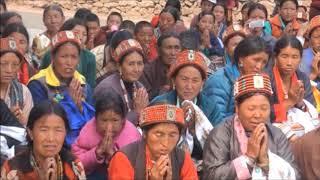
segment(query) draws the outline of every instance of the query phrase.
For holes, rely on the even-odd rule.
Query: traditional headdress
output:
[[[207,70],[208,68],[203,56],[198,52],[193,50],[186,50],[177,54],[177,59],[175,63],[170,66],[170,69],[168,74],[169,78],[173,78],[171,77],[176,74],[181,68],[187,65],[189,65],[197,67],[201,72],[202,76],[206,78],[207,76]]]
[[[52,39],[51,42],[52,47],[52,51],[61,45],[67,42],[72,42],[76,43],[76,44],[80,49],[81,44],[80,40],[76,34],[72,31],[62,31],[58,32]]]
[[[184,126],[184,114],[182,109],[177,107],[173,105],[163,104],[165,105],[156,105],[148,107],[143,110],[140,115],[140,127],[143,128],[150,125],[154,124],[163,123],[174,123],[182,127]]]
[[[137,41],[133,39],[129,39],[121,42],[111,53],[111,54],[113,58],[116,62],[119,62],[122,57],[129,52],[136,50],[142,54],[143,54],[143,49],[138,41]]]
[[[11,51],[13,52],[19,57],[20,61],[26,60],[25,59],[25,58],[23,54],[23,50],[19,48],[17,41],[12,37],[7,37],[5,38],[1,38],[0,41],[0,50],[3,51]]]
[[[272,96],[273,93],[269,76],[265,74],[250,74],[242,76],[235,82],[234,87],[234,95],[235,99],[237,99],[242,96],[246,94],[259,92],[264,93],[270,96]]]

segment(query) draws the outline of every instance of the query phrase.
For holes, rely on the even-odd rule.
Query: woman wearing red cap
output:
[[[191,101],[195,104],[199,106],[204,113],[212,124],[216,124],[216,120],[220,119],[219,113],[215,109],[215,101],[208,101],[208,97],[204,96],[201,90],[207,77],[207,66],[203,57],[200,52],[195,51],[191,50],[185,50],[177,54],[177,59],[175,63],[171,65],[168,75],[172,82],[173,86],[173,90],[165,94],[159,96],[154,99],[151,103],[162,102],[166,102],[174,105],[181,106],[183,101],[186,100]]]
[[[198,172],[201,173],[201,165],[203,146],[207,135],[213,127],[221,117],[216,104],[215,100],[209,101],[207,97],[201,92],[202,87],[207,77],[207,67],[203,57],[200,52],[190,50],[186,50],[178,53],[176,62],[171,65],[168,75],[173,84],[173,90],[166,93],[155,98],[151,103],[157,103],[164,102],[181,107],[187,111],[195,112],[195,115],[190,120],[187,125],[187,132],[183,132],[183,142],[179,143],[179,146],[186,148],[190,151],[192,157],[197,163]]]
[[[25,127],[27,124],[28,118],[30,111],[33,106],[32,96],[30,92],[27,87],[16,79],[20,66],[25,60],[23,55],[17,50],[18,46],[16,40],[10,37],[11,38],[4,38],[0,39],[0,106],[1,111],[0,114],[0,125],[1,132],[0,136],[1,140],[0,149],[1,149],[0,158],[0,166],[4,160],[11,158],[15,155],[16,146],[26,141],[25,136]]]
[[[32,95],[34,103],[37,104],[44,100],[53,100],[62,105],[67,113],[71,130],[67,135],[66,142],[67,146],[70,146],[77,137],[81,129],[85,124],[88,121],[94,116],[94,109],[92,106],[91,88],[86,82],[85,78],[76,70],[80,60],[80,52],[81,50],[80,41],[72,31],[61,31],[52,38],[52,46],[51,50],[52,60],[52,64],[47,68],[42,70],[37,74],[32,77],[28,85]]]
[[[172,105],[156,105],[145,108],[141,113],[140,120],[140,126],[143,131],[143,139],[127,146],[119,150],[112,158],[108,170],[110,180],[139,179],[180,179],[184,180],[189,179],[191,180],[198,179],[197,173],[190,156],[188,153],[176,147],[180,137],[183,128],[185,124],[183,110]]]
[[[97,99],[101,98],[107,91],[112,90],[120,95],[126,108],[126,118],[134,124],[137,125],[138,123],[138,117],[141,110],[147,106],[149,102],[148,95],[147,91],[139,81],[139,79],[142,75],[145,61],[143,50],[139,42],[133,39],[129,38],[127,39],[122,37],[130,37],[132,36],[129,32],[125,31],[118,31],[113,37],[111,41],[110,50],[112,58],[118,68],[118,71],[109,76],[100,82],[96,88],[95,87],[94,98]]]
[[[3,99],[16,117],[23,126],[26,126],[28,117],[31,109],[33,105],[32,97],[30,92],[27,87],[19,82],[16,78],[19,71],[20,67],[25,61],[25,59],[16,40],[11,37],[7,38],[1,38],[0,63],[0,99]]]
[[[271,109],[271,103],[270,99],[272,95],[272,91],[270,79],[267,75],[259,74],[247,74],[239,78],[235,83],[234,88],[234,92],[236,107],[236,111],[235,115],[225,122],[212,130],[206,142],[204,149],[204,179],[270,179],[299,179],[299,173],[295,165],[294,158],[289,146],[288,141],[283,133],[276,127],[270,125],[269,120]]]

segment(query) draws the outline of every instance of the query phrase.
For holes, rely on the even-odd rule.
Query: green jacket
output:
[[[80,53],[80,62],[77,69],[86,79],[86,82],[92,87],[90,88],[95,88],[96,72],[96,63],[95,56],[89,51],[85,49],[82,49]],[[40,69],[44,69],[48,67],[51,63],[51,55],[50,51],[47,51],[42,60],[41,64]]]

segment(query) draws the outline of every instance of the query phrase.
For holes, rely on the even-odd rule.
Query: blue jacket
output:
[[[312,64],[314,57],[313,51],[312,48],[306,48],[308,49],[304,49],[303,54],[302,61],[301,61],[299,69],[303,72],[308,76],[311,74]]]
[[[203,112],[211,123],[214,126],[219,123],[220,118],[221,120],[221,115],[217,107],[217,103],[213,100],[214,101],[209,101],[209,100],[201,91],[199,95],[198,94],[198,99],[197,104],[199,107]],[[156,103],[163,102],[174,105],[178,104],[177,103],[177,92],[174,90],[165,94],[155,97],[151,103],[152,104]]]
[[[69,130],[65,140],[67,147],[70,147],[78,136],[81,130],[85,123],[94,117],[95,113],[95,109],[92,105],[92,94],[91,89],[89,85],[85,83],[84,77],[77,72],[75,72],[74,77],[80,81],[83,87],[83,92],[84,98],[82,102],[82,112],[79,111],[78,108],[72,99],[69,93],[67,86],[62,85],[54,73],[51,65],[47,68],[42,70],[37,74],[31,78],[29,84],[28,82],[28,87],[32,95],[34,104],[36,104],[44,100],[52,100],[57,102],[63,107],[67,114],[67,117],[69,122],[70,130]]]
[[[221,69],[211,76],[209,78],[206,82],[204,87],[203,92],[206,97],[208,97],[208,100],[213,102],[213,101],[217,103],[216,108],[217,106],[219,113],[220,111],[220,119],[217,120],[217,123],[221,123],[225,118],[234,114],[235,110],[234,100],[233,89],[233,85],[235,81],[240,75],[239,71],[236,65],[232,64],[233,65],[228,65]]]

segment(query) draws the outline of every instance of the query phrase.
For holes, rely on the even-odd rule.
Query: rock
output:
[[[104,4],[102,2],[98,1],[94,3],[93,2],[93,7],[99,7],[100,8],[104,6]]]
[[[118,6],[118,4],[113,2],[106,2],[108,3],[104,3],[104,7],[109,8],[113,8]]]
[[[154,6],[154,2],[152,1],[144,1],[140,3],[139,2],[139,6],[143,7],[144,8],[153,8]]]
[[[184,7],[182,10],[182,15],[184,16],[188,16],[188,15],[193,13],[193,10],[190,8]]]
[[[185,1],[185,4],[187,7],[191,7],[194,3],[189,1]]]

